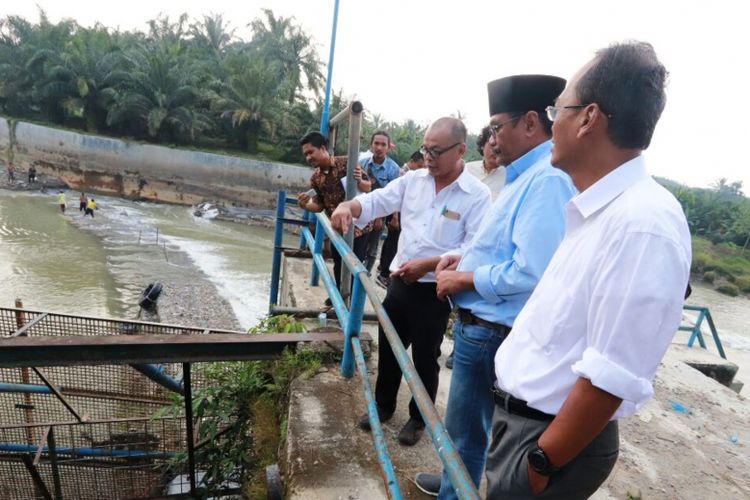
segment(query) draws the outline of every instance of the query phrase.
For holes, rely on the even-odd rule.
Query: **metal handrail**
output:
[[[316,287],[320,276],[329,296],[340,324],[344,326],[345,339],[341,373],[346,378],[352,377],[357,366],[363,382],[368,414],[380,465],[383,471],[389,496],[399,500],[402,496],[382,431],[359,337],[364,311],[365,296],[369,299],[425,423],[439,457],[460,499],[479,499],[479,495],[454,445],[394,327],[380,301],[375,284],[370,278],[364,265],[360,262],[342,236],[333,229],[327,217],[321,213],[317,213],[315,235],[306,227],[302,229],[301,235],[313,257],[311,284]],[[326,264],[322,252],[325,235],[329,238],[332,245],[340,254],[344,269],[348,269],[354,277],[351,299],[348,308],[344,298],[337,288],[334,280]],[[297,201],[286,197],[286,193],[282,191],[279,195],[277,234],[283,234],[284,206]],[[271,313],[278,302],[278,283],[272,282]],[[274,264],[280,267],[281,243],[280,238],[275,245]],[[273,269],[272,274],[278,281],[279,269]]]
[[[701,331],[701,325],[704,320],[708,321],[709,328],[718,352],[723,359],[727,359],[721,340],[708,307],[698,306],[684,305],[682,310],[694,311],[699,313],[698,317],[693,325],[680,326],[678,331],[690,331],[691,335],[687,345],[692,348],[695,341],[697,339],[701,347],[706,349],[706,344]]]

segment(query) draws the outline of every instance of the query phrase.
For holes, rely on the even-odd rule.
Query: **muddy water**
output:
[[[272,230],[194,217],[189,209],[184,207],[135,202],[107,197],[95,197],[99,206],[95,219],[84,217],[78,210],[77,192],[67,192],[67,212],[62,215],[56,201],[56,193],[44,194],[0,190],[0,305],[11,306],[15,297],[22,297],[27,308],[87,315],[133,317],[138,311],[137,301],[145,283],[132,278],[148,269],[149,279],[178,279],[184,275],[201,275],[215,285],[218,291],[230,304],[242,328],[252,326],[266,311],[271,268]],[[194,272],[186,273],[189,266]]]

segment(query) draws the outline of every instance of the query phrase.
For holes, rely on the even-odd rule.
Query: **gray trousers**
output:
[[[528,468],[527,452],[536,442],[550,422],[531,419],[509,413],[504,409],[496,405],[493,417],[492,432],[492,440],[487,458],[486,473],[488,483],[487,500],[512,499],[516,500],[537,498],[563,500],[574,500],[585,499],[592,496],[609,475],[617,460],[619,449],[619,439],[617,421],[610,421],[602,432],[574,459],[552,475],[545,491],[537,497],[532,494],[528,478]]]

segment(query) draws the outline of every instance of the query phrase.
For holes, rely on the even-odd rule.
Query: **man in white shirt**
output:
[[[679,324],[691,259],[690,233],[679,203],[647,174],[641,152],[648,146],[666,101],[664,86],[667,73],[650,44],[630,41],[603,49],[576,74],[548,112],[553,124],[552,164],[568,173],[581,193],[566,205],[566,234],[542,278],[495,357],[497,381],[491,445],[487,462],[488,498],[536,498],[577,499],[590,497],[608,476],[617,459],[619,447],[617,419],[631,415],[653,396],[652,378]]]
[[[338,205],[331,218],[332,226],[345,233],[354,218],[358,226],[397,211],[401,212],[401,230],[397,252],[390,267],[392,277],[383,305],[405,347],[411,346],[415,368],[433,402],[437,391],[439,368],[437,361],[450,310],[449,303],[437,298],[434,270],[443,253],[463,248],[474,237],[490,200],[489,189],[465,170],[461,159],[466,149],[466,129],[462,122],[454,118],[440,118],[427,129],[421,151],[425,158],[426,168],[412,171],[390,182],[387,186]],[[380,419],[383,423],[391,418],[396,408],[397,395],[402,373],[381,327],[379,334],[378,353],[378,372],[375,396]],[[425,425],[416,404],[412,399],[409,406],[410,418],[399,434],[399,442],[412,446],[420,439]],[[371,430],[366,413],[359,423],[364,430]]]
[[[483,127],[477,139],[476,144],[482,160],[467,162],[466,167],[469,172],[487,185],[490,189],[493,201],[496,200],[498,195],[504,186],[506,178],[506,171],[505,167],[500,165],[500,160],[498,156],[494,151],[490,140],[492,132],[489,125]]]

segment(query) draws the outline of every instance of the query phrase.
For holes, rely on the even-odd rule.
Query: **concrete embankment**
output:
[[[275,204],[276,192],[283,189],[298,192],[305,189],[309,182],[309,170],[299,166],[137,143],[106,137],[83,134],[0,117],[0,159],[13,162],[19,171],[26,171],[32,162],[36,162],[38,173],[59,178],[72,188],[89,190],[131,198],[192,205],[208,199],[256,207],[270,207]]]

